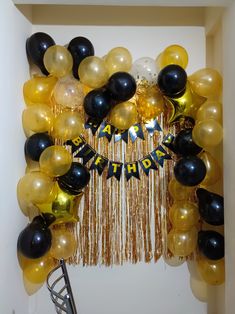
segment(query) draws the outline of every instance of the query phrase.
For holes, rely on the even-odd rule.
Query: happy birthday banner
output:
[[[100,176],[106,167],[108,168],[106,180],[114,176],[119,182],[124,169],[125,176],[127,181],[131,178],[134,177],[139,180],[140,178],[140,169],[141,167],[146,176],[149,176],[150,170],[157,171],[159,164],[162,168],[164,165],[164,161],[172,159],[170,153],[169,155],[162,145],[158,145],[151,153],[138,160],[130,162],[123,162],[110,160],[97,152],[95,149],[90,146],[82,136],[80,136],[72,140],[67,141],[65,144],[71,147],[72,153],[74,158],[80,158],[83,160],[83,164],[85,165],[92,160],[89,170],[96,170]],[[97,123],[89,119],[86,123],[85,128],[90,128],[94,136],[100,126],[100,128],[97,138],[106,137],[110,143],[113,135],[115,142],[122,140],[126,143],[128,143],[128,133],[133,143],[137,138],[144,140],[144,133],[141,124],[135,124],[129,129],[115,134],[116,129],[111,125],[106,122]],[[149,123],[145,124],[145,126],[148,131],[150,136],[153,136],[154,130],[162,131],[157,121],[154,120]],[[163,138],[162,144],[169,147],[174,138],[172,134],[168,134]]]
[[[128,143],[128,134],[129,134],[132,142],[136,142],[134,141],[138,138],[145,140],[143,131],[142,126],[140,123],[135,124],[128,129],[122,131],[118,130],[113,126],[106,121],[100,122],[102,121],[94,121],[93,119],[89,118],[85,124],[85,129],[91,129],[93,135],[95,135],[100,126],[100,129],[98,134],[98,138],[105,137],[107,138],[109,142],[111,141],[113,136],[114,136],[115,143],[121,140],[122,140],[126,143]],[[152,137],[154,133],[154,131],[158,131],[161,132],[162,130],[157,120],[155,119],[145,124],[144,124],[150,136]]]

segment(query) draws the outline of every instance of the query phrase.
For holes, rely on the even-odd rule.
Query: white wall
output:
[[[223,60],[224,68],[223,66],[224,80],[224,175],[225,179],[224,184],[225,208],[225,231],[226,267],[226,314],[234,314],[234,302],[235,280],[235,230],[234,226],[235,220],[235,200],[234,196],[235,178],[234,155],[235,152],[233,142],[234,144],[235,125],[234,121],[235,113],[234,88],[234,82],[235,64],[234,60],[235,40],[234,32],[235,24],[234,25],[235,17],[235,3],[233,3],[229,9],[225,13],[223,27]]]
[[[121,267],[106,268],[102,267],[70,267],[69,271],[78,308],[79,314],[157,314],[180,314],[184,313],[197,314],[207,314],[207,306],[194,298],[190,289],[188,269],[186,265],[176,268],[166,267],[161,260],[158,264],[151,264],[125,265]],[[134,59],[145,56],[155,57],[168,45],[174,43],[182,44],[189,51],[190,61],[188,69],[189,74],[205,65],[205,38],[204,29],[199,27],[133,27],[57,26],[33,25],[33,31],[45,31],[52,35],[58,44],[67,44],[74,36],[87,36],[93,43],[98,56],[104,56],[110,48],[121,45],[128,48],[132,53]],[[53,307],[45,287],[36,295],[30,298],[30,314],[36,314],[53,313]],[[223,314],[214,312],[212,314]]]
[[[0,0],[0,7],[0,79],[0,151],[1,160],[0,167],[0,270],[0,313],[5,314],[26,314],[28,310],[28,298],[24,291],[20,272],[16,256],[16,243],[18,234],[25,224],[26,221],[19,209],[16,198],[16,185],[19,178],[23,174],[24,168],[24,159],[23,152],[24,138],[21,126],[21,111],[23,107],[22,94],[22,85],[28,76],[27,65],[24,46],[26,38],[31,31],[31,26],[27,20],[23,17],[9,0]]]

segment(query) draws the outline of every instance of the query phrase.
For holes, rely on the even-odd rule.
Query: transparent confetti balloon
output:
[[[70,108],[73,109],[77,107],[83,103],[84,97],[84,93],[82,84],[78,81],[74,79],[71,77],[64,77],[66,78],[59,79],[54,89],[54,96],[56,103],[64,107]]]
[[[134,77],[137,82],[142,81],[146,81],[151,85],[156,83],[157,82],[158,72],[156,63],[154,59],[148,57],[144,57],[139,59],[134,62],[130,71],[130,74]]]

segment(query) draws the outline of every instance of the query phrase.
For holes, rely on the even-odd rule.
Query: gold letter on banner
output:
[[[136,161],[137,162],[127,163],[125,165],[125,173],[127,181],[133,176],[134,177],[138,179],[140,179],[139,175],[138,162]]]

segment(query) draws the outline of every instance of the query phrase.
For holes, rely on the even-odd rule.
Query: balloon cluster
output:
[[[20,234],[18,238],[17,246],[19,263],[23,271],[23,275],[26,291],[30,294],[34,293],[42,286],[48,274],[55,266],[58,260],[62,258],[67,259],[76,252],[77,244],[76,238],[72,231],[68,228],[69,224],[78,222],[78,207],[83,194],[82,190],[89,182],[90,174],[87,168],[79,162],[73,162],[71,153],[63,145],[67,140],[71,140],[77,137],[83,132],[84,126],[83,116],[79,111],[79,107],[83,104],[84,96],[83,85],[69,74],[72,69],[78,67],[78,63],[87,56],[92,55],[92,46],[88,40],[81,37],[79,43],[75,39],[69,47],[75,55],[80,53],[80,59],[74,63],[71,53],[64,47],[55,45],[54,40],[48,35],[44,33],[35,33],[27,40],[26,49],[30,62],[38,66],[43,74],[34,76],[24,84],[23,91],[26,107],[22,115],[23,128],[27,137],[24,148],[27,164],[26,173],[20,180],[17,187],[17,195],[19,204],[23,214],[29,218],[30,222]]]
[[[221,176],[217,162],[207,150],[208,147],[218,145],[222,138],[221,115],[221,105],[218,100],[222,89],[222,80],[218,72],[208,68],[200,70],[188,77],[185,69],[188,63],[188,55],[185,49],[178,45],[170,45],[155,60],[148,57],[141,58],[132,63],[132,57],[128,49],[121,47],[112,48],[103,58],[95,56],[94,46],[87,38],[77,37],[71,40],[66,48],[56,44],[47,33],[35,33],[27,40],[26,49],[29,62],[39,67],[39,72],[24,84],[23,91],[26,108],[23,112],[22,119],[24,131],[27,137],[25,144],[25,154],[27,163],[26,174],[20,179],[17,189],[18,200],[21,210],[31,221],[18,237],[18,257],[24,276],[24,281],[29,293],[35,292],[45,280],[48,273],[54,266],[57,259],[70,257],[76,249],[76,240],[65,223],[78,221],[77,209],[83,193],[82,189],[89,183],[90,175],[88,169],[78,162],[74,162],[71,154],[63,144],[69,140],[73,140],[84,132],[84,112],[92,120],[99,123],[105,118],[120,132],[129,128],[137,122],[148,122],[165,112],[170,124],[182,117],[189,117],[197,121],[194,127],[184,129],[178,133],[171,148],[179,157],[174,168],[174,176],[169,185],[169,190],[174,202],[169,213],[172,229],[168,236],[168,246],[173,255],[184,257],[188,256],[196,249],[197,243],[202,255],[198,262],[198,266],[206,282],[217,284],[222,282],[223,260],[223,243],[222,236],[212,231],[201,231],[198,236],[198,224],[200,217],[213,225],[221,224],[223,217],[221,197],[200,188],[215,184]],[[200,184],[197,194],[199,201],[199,210],[192,195],[194,190]],[[211,274],[214,270],[213,281]]]
[[[213,127],[210,130],[208,123],[218,123],[216,119],[221,119],[221,106],[218,101],[207,99],[198,110],[196,123],[193,128],[185,128],[179,132],[169,146],[172,151],[177,155],[178,159],[175,164],[174,169],[174,177],[169,184],[169,191],[173,199],[173,205],[170,209],[169,216],[172,228],[168,235],[168,248],[174,256],[186,257],[197,250],[197,268],[201,277],[207,284],[214,285],[218,285],[224,283],[224,238],[222,234],[211,227],[216,226],[222,226],[224,222],[224,212],[223,197],[208,190],[221,179],[221,170],[217,161],[206,149],[207,134],[204,133],[200,142],[197,136],[197,131],[200,127],[201,121],[206,121],[205,123],[208,127],[208,132],[214,133]],[[222,133],[210,140],[211,146],[219,144],[222,138]],[[197,231],[204,222],[207,224],[206,230]],[[211,111],[213,113],[210,119],[206,119]],[[210,86],[210,92],[212,93],[212,86]],[[197,79],[202,81],[202,76]],[[218,93],[217,86],[214,87]],[[209,91],[208,94],[203,95],[209,97]],[[211,78],[210,82],[214,82]],[[198,84],[202,87],[202,83]],[[216,96],[212,94],[213,98]],[[198,204],[194,202],[197,200]]]
[[[192,127],[187,127],[180,131],[168,146],[177,156],[177,160],[174,167],[174,177],[169,184],[169,191],[173,199],[173,204],[169,212],[169,217],[172,227],[168,235],[168,248],[174,256],[186,257],[196,251],[197,257],[197,267],[200,278],[210,285],[218,285],[224,283],[224,237],[219,231],[212,228],[214,226],[222,226],[224,222],[224,214],[223,197],[215,193],[210,192],[210,189],[218,183],[221,178],[221,170],[217,160],[212,155],[209,151],[220,143],[223,136],[223,132],[221,124],[222,120],[222,106],[219,100],[222,89],[222,79],[218,72],[212,69],[202,69],[191,75],[188,79],[192,93],[204,98],[204,102],[194,111],[192,116],[195,120],[195,125]],[[174,104],[176,110],[182,99],[187,102],[188,97],[180,96],[178,100]],[[206,230],[197,231],[206,224]],[[166,58],[163,53],[159,60]],[[198,200],[198,204],[194,201]]]
[[[177,161],[174,169],[175,177],[169,182],[169,192],[173,199],[173,204],[169,211],[169,217],[172,227],[168,235],[168,248],[174,256],[182,257],[186,257],[197,251],[197,256],[196,260],[198,273],[200,274],[200,279],[211,285],[218,285],[224,283],[224,236],[217,230],[216,232],[213,227],[224,225],[224,212],[223,197],[206,189],[219,180],[217,171],[220,172],[216,160],[207,152],[200,153],[201,149],[192,141],[192,129],[186,129],[178,133],[174,142],[175,150],[183,155],[183,157]],[[207,230],[197,231],[203,225],[205,221]],[[193,155],[198,153],[202,159]],[[202,177],[198,180],[199,173]],[[192,155],[184,156],[185,153]],[[205,165],[202,168],[201,163]],[[195,186],[196,188],[196,196],[195,193]]]

